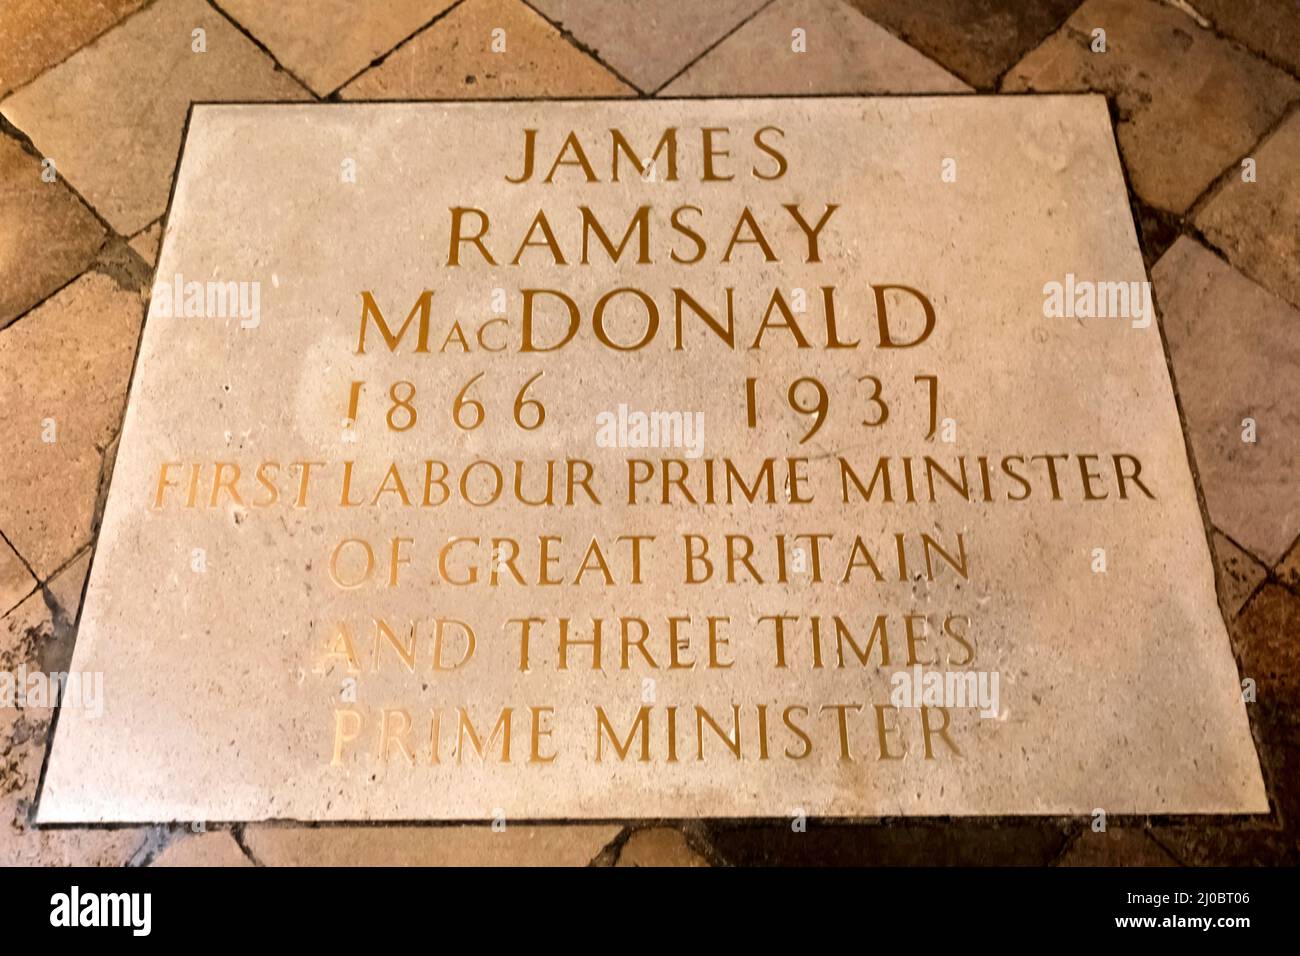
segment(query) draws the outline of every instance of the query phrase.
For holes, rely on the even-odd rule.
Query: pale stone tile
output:
[[[1239,547],[1221,532],[1215,531],[1213,536],[1218,574],[1220,606],[1227,620],[1231,620],[1239,611],[1256,588],[1267,576],[1267,570],[1251,555]]]
[[[977,0],[923,0],[847,0],[866,15],[976,87],[983,89],[991,88],[1001,74],[1063,23],[1081,0]]]
[[[1250,48],[1286,66],[1294,73],[1300,73],[1300,7],[1292,0],[1190,0],[1193,7],[1201,14],[1209,18],[1217,29]]]
[[[36,303],[84,270],[102,243],[106,232],[96,217],[60,180],[49,182],[42,180],[43,163],[10,137],[0,134],[0,277],[0,330]]]
[[[129,245],[148,265],[152,266],[156,264],[157,256],[161,240],[162,224],[161,221],[154,223],[134,236],[129,240]]]
[[[586,866],[621,830],[616,826],[590,825],[523,826],[509,825],[496,832],[490,825],[363,827],[332,826],[319,828],[278,826],[248,826],[244,835],[246,845],[260,864],[275,866]]]
[[[141,296],[121,289],[110,276],[90,271],[0,334],[0,408],[15,410],[0,433],[0,528],[43,579],[89,542],[104,450],[119,428],[143,310]],[[47,420],[52,420],[54,442],[46,442]]]
[[[28,82],[46,69],[62,60],[142,6],[145,0],[6,0],[0,6],[0,97]]]
[[[26,565],[5,539],[0,538],[0,615],[5,614],[31,593],[37,584]]]
[[[173,837],[151,865],[157,867],[246,867],[254,865],[230,833],[223,831],[211,831],[200,833],[183,832]]]
[[[1017,64],[1002,82],[1005,91],[1066,92],[1091,90],[1113,95],[1120,111],[1116,134],[1135,190],[1144,201],[1160,209],[1182,214],[1223,170],[1245,153],[1279,118],[1289,102],[1300,93],[1300,82],[1208,31],[1200,29],[1187,15],[1160,3],[1123,0],[1088,0],[1071,16],[1066,26]],[[1094,54],[1090,47],[1094,28],[1106,30],[1107,52]]]
[[[595,60],[572,45],[544,19],[517,0],[467,0],[434,25],[397,50],[383,62],[344,87],[340,94],[344,99],[471,99],[483,97],[567,97],[635,95],[634,91]],[[493,52],[493,30],[504,30],[504,51]]]
[[[621,867],[706,867],[710,864],[689,846],[683,834],[676,829],[663,827],[636,830],[632,833],[620,852],[616,866]]]
[[[963,92],[971,87],[838,0],[778,0],[742,26],[663,89],[662,95],[724,95]],[[804,31],[802,53],[794,50],[796,29]]]
[[[534,0],[533,5],[643,92],[653,92],[763,6],[766,0],[714,0],[704,3],[693,0],[657,0],[651,3],[628,4],[622,0]]]
[[[1295,369],[1300,366],[1300,312],[1236,271],[1194,240],[1181,237],[1151,270],[1175,374],[1211,522],[1271,566],[1300,533],[1300,497],[1297,493],[1297,468],[1300,464],[1300,410],[1295,403]],[[1243,441],[1243,421],[1251,417],[1256,423],[1256,442]]]
[[[1254,160],[1256,181],[1248,182],[1242,179],[1243,168],[1237,168],[1197,214],[1196,225],[1214,245],[1223,250],[1236,267],[1300,309],[1300,110],[1296,110],[1271,136],[1250,153]]]
[[[200,100],[299,100],[309,95],[223,16],[201,0],[160,0],[0,103],[0,113],[31,138],[43,155],[54,158],[62,174],[119,234],[131,236],[164,213],[189,103]],[[206,31],[206,53],[193,52],[192,32],[199,29]]]
[[[1300,742],[1295,732],[1300,730],[1300,597],[1279,583],[1269,582],[1262,587],[1243,609],[1233,626],[1232,630],[1240,658],[1241,678],[1255,681],[1255,700],[1253,704],[1256,725],[1273,756],[1284,747],[1289,751],[1287,759],[1294,762],[1297,752],[1295,744]],[[1300,808],[1300,795],[1287,783],[1278,788],[1286,792],[1275,797]],[[1294,775],[1280,776],[1278,782],[1294,780]],[[1287,728],[1291,733],[1279,733],[1280,728]]]
[[[326,96],[454,4],[456,0],[281,0],[272,4],[261,0],[219,0],[219,5],[267,47],[276,60],[320,96]]]
[[[144,831],[132,828],[81,830],[32,828],[31,819],[53,713],[51,706],[7,707],[0,703],[0,866],[124,866],[143,841]],[[0,669],[12,671],[25,664],[28,672],[65,669],[73,638],[72,626],[88,564],[89,552],[51,580],[48,590],[33,594],[0,621]]]

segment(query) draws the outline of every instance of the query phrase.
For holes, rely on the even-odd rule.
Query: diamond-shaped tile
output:
[[[190,102],[205,100],[297,100],[309,95],[221,14],[201,0],[159,0],[2,102],[0,112],[30,138],[43,155],[54,158],[61,173],[119,234],[131,236],[164,213]],[[206,52],[195,52],[200,29]]]
[[[531,96],[566,97],[635,95],[634,91],[595,60],[572,45],[544,19],[517,0],[468,0],[340,91],[344,99],[458,99]]]
[[[30,823],[53,715],[53,708],[28,699],[18,708],[0,707],[0,866],[124,866],[144,840],[144,831],[136,828],[79,830],[71,829],[35,829]],[[51,579],[47,588],[30,596],[0,621],[0,668],[11,672],[24,665],[28,673],[67,670],[73,639],[73,623],[76,618],[90,555],[88,550]],[[102,700],[106,707],[110,699],[106,693]]]
[[[21,314],[84,270],[102,243],[106,232],[97,218],[57,176],[56,163],[52,182],[41,177],[47,169],[39,158],[28,153],[17,141],[0,133],[0,330]]]
[[[1210,241],[1225,252],[1231,263],[1300,309],[1300,110],[1296,110],[1278,129],[1253,151],[1251,157],[1255,162],[1255,182],[1243,180],[1244,170],[1236,170],[1200,210],[1196,217],[1196,224]]]
[[[1002,81],[1005,91],[1065,92],[1096,91],[1113,96],[1120,114],[1116,133],[1136,192],[1146,202],[1165,211],[1181,213],[1272,126],[1300,91],[1300,82],[1212,32],[1197,27],[1193,19],[1169,5],[1143,0],[1087,0],[1058,32],[1018,63]],[[1105,30],[1106,52],[1092,52],[1093,30]]]
[[[253,865],[230,833],[218,831],[199,833],[182,833],[174,838],[150,865],[158,867],[248,867]]]
[[[321,97],[329,94],[454,4],[456,0],[390,0],[358,3],[353,0],[278,0],[273,4],[263,0],[219,0],[219,5],[271,51],[271,55]]]
[[[0,7],[0,97],[26,83],[88,43],[142,6],[145,0],[6,0]]]
[[[1292,72],[1300,73],[1300,4],[1293,0],[1194,0],[1193,7],[1212,21],[1215,27],[1230,37],[1288,67]]]
[[[643,92],[654,92],[769,1],[765,0],[656,0],[650,3],[630,3],[625,0],[533,0],[531,4]]]
[[[1152,271],[1178,389],[1211,521],[1271,567],[1300,532],[1300,406],[1296,400],[1300,363],[1300,312],[1242,275],[1194,240],[1180,237]],[[1251,437],[1249,419],[1254,422],[1254,441],[1244,440]]]
[[[947,71],[838,0],[777,0],[733,33],[663,89],[661,95],[722,95],[963,92],[970,88]]]
[[[1220,607],[1226,620],[1232,620],[1258,586],[1267,576],[1267,569],[1256,559],[1221,532],[1215,531],[1213,537],[1213,550],[1215,555]]]
[[[885,26],[968,82],[980,88],[990,88],[1004,71],[1061,25],[1082,0],[924,0],[848,0],[869,17]]]
[[[5,614],[33,592],[36,582],[26,565],[5,539],[0,536],[0,617]]]
[[[43,580],[90,541],[105,448],[119,429],[144,306],[140,294],[121,289],[113,279],[100,272],[88,272],[0,334],[0,408],[4,409],[5,425],[0,434],[0,528]]]

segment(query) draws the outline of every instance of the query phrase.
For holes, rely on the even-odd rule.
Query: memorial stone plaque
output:
[[[958,97],[193,107],[71,670],[104,673],[104,711],[64,708],[42,788],[40,821],[632,818],[706,816],[1259,812],[1268,809],[1234,662],[1218,609],[1205,530],[1104,99],[1097,97]]]

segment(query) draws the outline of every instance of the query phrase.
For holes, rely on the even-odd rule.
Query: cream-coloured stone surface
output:
[[[40,820],[591,819],[820,815],[1265,811],[1266,805],[1159,334],[1123,319],[1045,319],[1045,282],[1145,280],[1104,99],[1082,96],[196,107],[157,275],[261,284],[258,317],[170,318],[155,287],[76,647],[75,668],[105,670],[110,704],[97,722],[70,711],[60,721],[39,810]],[[891,708],[891,679],[914,661],[938,671],[998,673],[1001,696],[994,717],[966,708]],[[703,414],[701,447],[642,447],[597,428],[620,409]],[[530,128],[547,171],[571,130],[597,183],[568,146],[550,183],[514,183]],[[666,128],[677,129],[675,170],[666,145],[644,180],[624,157],[613,183],[611,128],[646,158]],[[618,262],[593,232],[582,251],[583,206],[616,244],[638,208],[647,207],[644,251],[634,228]],[[524,290],[551,289],[573,298],[580,322],[569,340],[558,297],[533,293],[532,351],[523,351]],[[650,327],[635,292],[613,293],[599,344],[591,318],[599,298],[623,287],[642,291],[661,318],[645,348],[629,348]],[[479,247],[450,233],[453,208],[480,208],[490,224]],[[559,461],[551,507],[515,503],[514,461],[523,462],[522,495],[538,500],[546,460]],[[927,454],[955,477],[965,460],[970,499],[924,469]],[[683,303],[678,349],[673,287],[714,314],[715,330]],[[867,502],[841,474],[848,465],[867,488],[882,456],[889,459]],[[360,344],[365,293],[386,316],[393,352],[372,315]],[[812,227],[836,203],[813,248],[788,205]],[[928,375],[937,376],[936,434],[929,435]],[[725,289],[734,289],[734,346],[726,343]],[[713,576],[685,554],[707,540]],[[364,176],[340,183],[340,158],[351,156]],[[813,434],[815,397],[824,385],[828,412]],[[430,291],[426,351],[416,301]],[[502,498],[492,501],[491,466],[505,468]],[[923,533],[952,557],[924,560]],[[568,621],[567,666],[560,668],[560,620]],[[518,621],[533,618],[525,661]],[[603,621],[597,670],[591,621]],[[774,620],[786,618],[782,661]]]

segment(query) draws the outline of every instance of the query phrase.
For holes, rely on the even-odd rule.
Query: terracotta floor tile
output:
[[[661,95],[723,95],[964,92],[971,88],[941,67],[838,0],[778,0],[742,26],[663,89]],[[796,29],[803,30],[803,52],[794,51]]]

